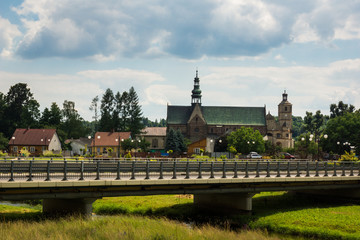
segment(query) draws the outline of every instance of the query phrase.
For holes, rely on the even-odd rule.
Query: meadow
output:
[[[46,219],[41,213],[40,207],[22,206],[17,207],[0,205],[0,236],[7,236],[7,239],[30,239],[32,235],[39,239],[49,238],[58,239],[107,239],[111,238],[132,239],[287,239],[291,238],[300,239],[360,239],[360,207],[357,203],[344,200],[339,201],[316,199],[306,196],[299,196],[284,192],[255,194],[253,201],[253,215],[214,215],[207,212],[200,211],[193,206],[192,195],[137,196],[104,198],[96,201],[93,205],[94,216],[88,219],[84,219],[76,217],[70,217],[58,219]]]

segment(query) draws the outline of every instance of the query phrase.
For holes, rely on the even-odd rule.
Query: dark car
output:
[[[295,157],[289,153],[284,153],[284,158],[287,159],[295,159]]]

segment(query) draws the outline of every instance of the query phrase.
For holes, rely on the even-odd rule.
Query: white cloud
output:
[[[9,20],[5,19],[0,16],[0,56],[5,57],[11,57],[12,55],[13,49],[15,42],[15,38],[21,36],[21,33],[16,25],[10,23]]]

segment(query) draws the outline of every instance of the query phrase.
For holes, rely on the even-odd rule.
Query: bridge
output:
[[[252,211],[252,196],[257,193],[265,191],[291,191],[347,197],[360,199],[360,162],[333,162],[323,161],[319,162],[307,161],[249,161],[245,160],[227,161],[169,160],[165,161],[149,159],[145,160],[127,160],[121,159],[99,160],[94,159],[80,161],[80,160],[5,160],[0,161],[0,200],[9,200],[43,199],[43,213],[74,213],[91,214],[92,204],[95,200],[103,197],[141,195],[184,194],[193,194],[195,204],[201,207],[216,209]]]

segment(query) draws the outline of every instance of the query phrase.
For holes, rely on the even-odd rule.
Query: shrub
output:
[[[9,154],[2,152],[4,151],[0,151],[0,157],[5,157]]]
[[[131,157],[132,157],[130,152],[128,152],[124,157],[124,158],[131,159]]]
[[[26,148],[27,147],[23,147],[20,151],[20,156],[27,157],[31,154],[30,153]]]
[[[59,154],[56,154],[49,150],[44,150],[42,155],[45,157],[62,157],[61,151]]]
[[[340,159],[338,160],[341,161],[358,161],[358,159],[355,154],[356,153],[351,151],[350,153],[346,151],[345,150],[345,154],[341,155]]]

